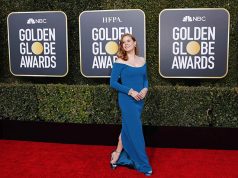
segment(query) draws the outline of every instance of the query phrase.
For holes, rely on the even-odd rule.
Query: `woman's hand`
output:
[[[132,89],[130,89],[129,94],[131,96],[136,100],[139,101],[140,100],[139,95],[140,94],[136,91]]]
[[[138,94],[139,99],[144,99],[148,91],[148,89],[147,88],[143,88]]]
[[[135,100],[139,101],[140,100],[139,93],[137,91],[133,91],[131,95]]]

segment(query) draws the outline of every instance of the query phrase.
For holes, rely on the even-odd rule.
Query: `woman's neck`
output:
[[[128,58],[128,61],[133,62],[135,61],[135,58],[136,56],[133,50],[132,52],[128,52],[127,54]]]

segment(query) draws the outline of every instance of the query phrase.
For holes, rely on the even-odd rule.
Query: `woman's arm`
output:
[[[146,66],[146,71],[143,78],[144,82],[143,81],[144,88],[147,88],[147,90],[149,86],[147,85],[149,85],[148,82],[147,72],[147,68]]]
[[[123,69],[123,65],[118,64],[114,63],[111,74],[110,82],[110,86],[118,91],[128,94],[129,94],[129,92],[131,88],[128,87],[119,83],[118,81],[122,70]]]

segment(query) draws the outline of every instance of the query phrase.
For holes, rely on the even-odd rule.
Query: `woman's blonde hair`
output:
[[[121,60],[127,61],[128,59],[127,53],[123,48],[123,38],[127,36],[131,37],[131,38],[134,42],[136,41],[135,37],[131,34],[130,33],[126,33],[122,35],[120,40],[119,43],[119,48],[117,53],[117,57],[123,59]],[[136,44],[135,49],[135,55],[138,55],[138,48]]]

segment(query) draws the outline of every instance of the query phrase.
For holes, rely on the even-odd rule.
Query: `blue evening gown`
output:
[[[148,82],[147,77],[146,64],[140,67],[136,67],[130,66],[126,64],[114,62],[110,80],[110,86],[118,91],[118,100],[122,116],[122,125],[121,136],[123,147],[123,149],[117,162],[116,161],[116,165],[120,166],[126,166],[131,167],[139,171],[145,173],[153,170],[152,169],[149,163],[145,148],[145,144],[142,127],[141,116],[144,104],[144,100],[137,101],[132,97],[128,95],[129,90],[132,88],[138,92],[140,92],[144,87],[148,88]],[[121,82],[118,81],[120,78]]]

